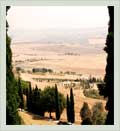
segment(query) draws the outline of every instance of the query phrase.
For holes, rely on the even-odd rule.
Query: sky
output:
[[[9,31],[11,36],[13,36],[13,40],[17,38],[18,39],[16,34],[19,34],[18,31],[21,32],[29,32],[28,34],[26,33],[24,39],[27,39],[31,37],[30,31],[33,30],[33,32],[40,30],[47,30],[48,32],[48,29],[52,29],[52,32],[55,36],[55,32],[57,34],[59,31],[63,33],[62,34],[67,35],[65,34],[64,33],[64,31],[69,32],[73,32],[73,30],[77,29],[91,29],[104,28],[106,32],[107,30],[109,18],[108,14],[108,10],[106,6],[28,6],[12,6],[9,11],[8,14],[7,18],[9,25]],[[24,38],[19,35],[19,41],[23,39]],[[50,30],[49,30],[49,34],[47,31],[47,36],[50,36]],[[46,35],[46,31],[42,32]],[[74,32],[74,34],[77,33],[79,32]],[[58,35],[62,35],[61,34],[60,32]],[[70,33],[68,34],[68,38],[69,36]],[[37,33],[40,34],[40,33],[41,32]]]

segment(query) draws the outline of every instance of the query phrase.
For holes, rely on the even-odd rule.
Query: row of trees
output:
[[[23,109],[25,108],[29,111],[39,115],[44,116],[44,115],[45,112],[49,112],[49,115],[51,119],[52,117],[51,113],[54,112],[56,113],[56,119],[59,120],[60,118],[60,116],[63,110],[66,106],[66,101],[63,95],[59,91],[58,93],[57,85],[54,86],[56,87],[46,87],[43,91],[40,89],[38,89],[37,84],[35,88],[36,89],[32,89],[30,81],[29,83],[29,87],[23,89],[21,85],[21,81],[19,77],[18,82],[19,94],[20,98],[20,102],[19,107]],[[26,103],[25,105],[25,101],[23,97],[23,93],[26,97]]]
[[[43,73],[50,72],[48,73],[53,73],[53,70],[52,69],[42,68],[33,68],[32,71],[34,73],[40,72]]]
[[[22,109],[26,108],[29,111],[39,115],[44,116],[45,111],[46,112],[50,112],[49,113],[50,118],[52,118],[51,113],[54,112],[56,113],[56,120],[59,120],[60,118],[60,116],[63,110],[66,106],[66,100],[63,95],[59,92],[58,91],[57,86],[55,83],[55,87],[49,88],[51,87],[46,87],[42,92],[41,89],[38,89],[37,84],[35,89],[32,89],[30,81],[29,83],[29,87],[23,89],[22,86],[20,78],[18,80],[18,91],[20,98],[20,102],[19,107]],[[70,99],[68,95],[67,96],[67,116],[68,122],[74,123],[75,121],[74,103],[74,97],[72,87],[70,90]],[[23,96],[23,94],[26,95],[26,105],[25,107],[25,102]]]

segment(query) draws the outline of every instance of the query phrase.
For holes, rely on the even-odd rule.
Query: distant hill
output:
[[[100,28],[88,28],[72,29],[53,29],[55,28],[49,29],[33,30],[9,30],[9,35],[11,36],[12,40],[13,43],[20,42],[34,42],[43,43],[41,42],[46,43],[72,43],[70,44],[76,43],[80,43],[87,44],[92,37],[92,39],[94,38],[105,39],[106,37],[107,32],[107,28],[105,27],[100,27],[102,28],[98,27]],[[101,44],[103,44],[102,42]]]

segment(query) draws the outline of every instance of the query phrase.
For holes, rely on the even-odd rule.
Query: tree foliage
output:
[[[85,101],[83,105],[83,106],[80,111],[80,115],[82,120],[81,124],[84,125],[104,125],[105,124],[106,116],[106,112],[104,110],[103,104],[101,102],[95,103],[95,104],[92,108],[92,109],[91,111],[87,103]]]
[[[56,110],[56,119],[59,120],[60,118],[60,111],[59,102],[58,91],[56,83],[55,85],[55,98]]]
[[[46,87],[43,92],[43,97],[45,109],[46,112],[47,110],[50,114],[50,118],[51,116],[51,112],[55,112],[56,111],[56,107],[55,94],[55,88],[54,87],[50,88],[51,87]],[[66,105],[65,103],[65,99],[63,95],[62,94],[58,92],[58,96],[59,108],[60,114],[61,114]]]
[[[70,100],[68,94],[67,95],[67,118],[68,122],[72,121],[70,119]]]
[[[74,104],[74,97],[72,87],[70,90],[70,117],[71,123],[74,123],[75,121],[75,117]]]
[[[31,82],[29,82],[28,92],[27,97],[27,108],[30,112],[31,111],[33,107],[32,106],[32,101],[33,97],[32,99],[32,93]]]
[[[18,85],[17,83],[18,90],[18,94],[20,98],[20,100],[19,107],[23,109],[25,108],[24,105],[23,93],[23,89],[21,84],[21,80],[19,76],[18,81]]]
[[[26,92],[27,100],[27,107],[28,111],[35,113],[39,115],[44,116],[45,111],[46,112],[49,112],[50,116],[50,118],[52,118],[51,113],[54,112],[56,113],[56,119],[59,119],[62,112],[66,105],[64,95],[57,91],[57,86],[53,87],[46,87],[42,92],[36,85],[36,88],[34,89],[31,88],[31,84],[29,84],[29,88],[26,90],[27,94]]]
[[[92,109],[93,113],[92,114],[92,123],[95,125],[104,125],[105,124],[106,116],[106,112],[104,111],[103,104],[100,102],[99,102],[95,104]]]
[[[114,6],[108,6],[109,18],[110,18],[109,22],[108,33],[106,41],[106,47],[103,49],[106,51],[107,55],[107,59],[106,72],[104,80],[105,84],[101,86],[99,86],[100,94],[103,95],[104,95],[104,97],[108,98],[108,100],[106,104],[106,109],[108,110],[107,121],[106,119],[106,124],[110,125],[114,124]]]
[[[41,106],[41,90],[39,89],[38,88],[36,84],[36,88],[32,90],[32,102],[31,106],[33,106],[31,108],[32,112],[36,113],[37,114],[42,115],[43,114]]]
[[[87,117],[89,118],[85,118],[81,123],[81,125],[92,125],[92,121],[91,118]]]
[[[83,94],[87,97],[98,99],[103,99],[105,97],[101,96],[100,97],[99,91],[94,89],[84,89],[83,92]]]
[[[17,109],[19,105],[19,98],[18,94],[17,83],[14,77],[12,70],[12,54],[10,46],[11,42],[11,40],[7,33],[6,31],[6,33],[6,124],[9,125],[16,125],[21,123],[20,118],[18,114]],[[8,5],[6,8],[6,14],[10,7]],[[7,32],[8,28],[8,24],[6,20],[6,30]]]
[[[91,114],[92,116],[90,109],[88,105],[88,103],[84,102],[83,106],[80,111],[80,115],[82,120],[87,120],[85,119],[89,120],[87,118],[91,119]]]

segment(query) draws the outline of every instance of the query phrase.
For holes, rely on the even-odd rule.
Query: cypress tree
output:
[[[29,82],[28,97],[27,100],[27,109],[30,111],[32,111],[32,93],[31,82]]]
[[[36,88],[31,92],[33,92],[32,103],[32,110],[33,112],[38,114],[39,110],[38,107],[39,109],[39,101],[40,103],[39,98],[39,94],[40,96],[39,91],[37,86],[36,84]]]
[[[75,118],[74,105],[74,100],[73,91],[71,87],[70,92],[70,117],[71,123],[74,123],[75,122]]]
[[[59,100],[58,95],[58,91],[56,83],[55,85],[55,97],[56,109],[56,120],[59,120],[60,118],[60,112],[59,105],[59,101],[58,98]]]
[[[107,58],[107,62],[106,71],[105,80],[107,92],[106,91],[108,98],[108,102],[106,104],[106,108],[108,111],[108,113],[106,123],[107,124],[109,125],[114,124],[114,6],[109,6],[108,9],[110,18],[109,25],[107,40],[106,45],[105,51],[106,51],[108,55]]]
[[[82,121],[81,125],[82,124],[86,124],[84,125],[91,124],[91,113],[90,109],[88,105],[88,103],[84,102],[83,106],[80,111],[80,114]]]
[[[44,116],[45,111],[44,100],[44,99],[41,89],[38,89],[38,92],[37,97],[38,95],[37,100],[37,114],[42,115],[40,116]]]
[[[6,20],[6,124],[9,125],[16,125],[21,124],[21,121],[17,111],[19,103],[19,99],[18,94],[17,84],[15,80],[14,75],[12,71],[12,54],[10,46],[11,42],[11,40],[7,33],[8,29],[8,24]],[[6,14],[10,7],[8,5],[6,8]]]
[[[107,114],[106,124],[110,125],[114,124],[114,6],[108,6],[108,11],[110,20],[109,21],[108,34],[106,40],[106,47],[103,49],[106,51],[107,55],[107,59],[106,72],[104,80],[105,84],[106,85],[99,85],[100,94],[103,95],[104,95],[104,97],[108,98],[108,100],[106,104],[106,110],[108,110],[108,116]]]
[[[41,102],[41,90],[37,88],[37,93],[36,102],[36,106],[37,112],[36,110],[37,114],[44,116],[43,110],[42,106],[43,106]]]
[[[28,94],[29,92],[28,87],[26,88],[25,89],[26,101],[26,103],[25,108],[28,109],[28,100],[29,102],[28,98]]]
[[[28,112],[29,110],[29,104],[30,106],[29,99],[29,88],[30,87],[26,88],[26,98],[27,100],[26,105]]]
[[[36,108],[35,107],[35,102],[34,98],[35,100],[34,96],[35,98],[34,94],[35,90],[33,87],[32,91],[32,95],[29,91],[30,95],[29,93],[30,104],[31,102],[30,107],[30,111],[34,113],[35,113]]]
[[[67,118],[68,122],[72,121],[70,119],[70,102],[68,94],[67,95]]]
[[[18,94],[20,98],[20,102],[19,107],[22,109],[24,109],[24,104],[23,93],[23,89],[22,89],[20,77],[18,79]]]

